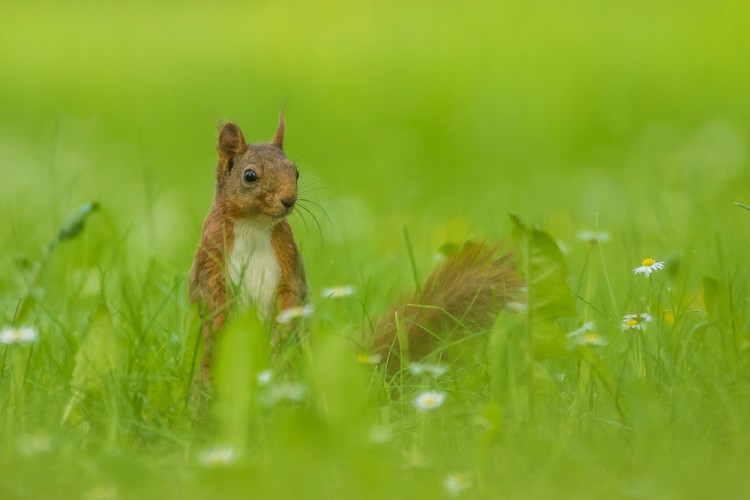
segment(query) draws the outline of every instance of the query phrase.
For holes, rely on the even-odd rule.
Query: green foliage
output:
[[[566,332],[560,326],[560,320],[578,316],[574,306],[572,292],[567,282],[569,273],[563,256],[554,240],[545,232],[537,228],[527,228],[516,216],[510,216],[513,227],[513,236],[518,248],[519,267],[526,283],[527,293],[527,302],[525,311],[527,328],[531,336],[531,343],[535,357],[543,359],[558,357],[566,354]]]
[[[0,201],[0,328],[32,328],[39,340],[0,347],[0,498],[742,498],[750,484],[748,304],[750,81],[750,3],[728,0],[695,5],[675,0],[612,2],[285,2],[42,2],[5,2],[0,17]],[[238,121],[250,142],[269,140],[286,101],[286,151],[300,168],[300,208],[289,218],[306,263],[314,312],[274,354],[269,349],[270,330],[250,312],[228,325],[219,348],[213,405],[193,386],[201,352],[200,323],[187,298],[187,274],[213,190],[217,120]],[[425,279],[437,253],[450,256],[448,241],[500,241],[510,230],[528,287],[526,310],[502,313],[490,332],[480,332],[435,346],[433,372],[414,373],[406,342],[393,344],[402,351],[402,370],[393,377],[366,355],[372,326],[393,300]],[[323,300],[322,287],[353,283],[355,296]],[[648,279],[632,272],[647,257],[666,263]],[[624,314],[650,314],[642,330],[623,329]],[[426,392],[445,396],[439,406],[425,411],[414,403]],[[577,232],[594,229],[607,234],[579,240]]]
[[[64,411],[62,418],[63,422],[68,421],[76,407],[88,397],[97,397],[105,400],[111,397],[113,375],[118,365],[117,361],[122,351],[116,339],[115,330],[111,314],[105,303],[99,303],[94,313],[90,328],[79,349],[75,356],[75,364],[70,383],[72,395]]]
[[[720,348],[719,352],[722,360],[726,363],[730,373],[740,376],[740,364],[747,361],[750,342],[745,327],[745,313],[738,305],[732,295],[733,291],[731,286],[721,283],[717,280],[709,277],[704,277],[702,281],[708,324],[706,335],[718,337]]]
[[[257,375],[265,365],[268,352],[268,333],[259,320],[256,311],[251,309],[229,323],[221,335],[217,357],[214,383],[215,395],[214,409],[219,428],[217,439],[219,444],[228,445],[242,455],[245,451],[253,408],[253,397],[257,387]]]
[[[321,338],[317,338],[309,358],[310,378],[314,383],[321,412],[333,427],[343,432],[347,427],[357,425],[366,414],[368,400],[369,382],[363,366],[357,364],[350,341],[340,336],[322,332]]]

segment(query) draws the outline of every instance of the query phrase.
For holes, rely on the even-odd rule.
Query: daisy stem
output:
[[[609,293],[609,297],[612,303],[613,311],[613,317],[618,318],[619,314],[614,292],[610,280],[608,273],[603,251],[602,244],[599,242],[597,245],[601,262],[602,269]],[[599,231],[598,216],[598,212],[596,215],[596,230]]]
[[[584,308],[583,320],[584,324],[592,319],[591,316],[591,309],[590,305],[595,297],[596,283],[597,276],[596,275],[596,268],[595,259],[591,259],[589,267],[589,271],[586,286],[585,296],[586,304],[590,306]]]
[[[570,411],[568,413],[565,424],[562,428],[560,435],[552,454],[555,459],[559,458],[564,450],[580,419],[580,409],[590,389],[591,379],[591,365],[580,357],[578,361],[579,376],[576,389],[576,396],[573,400]]]
[[[590,387],[593,382],[591,375],[591,366],[587,361],[579,356],[579,376],[575,408],[573,413],[577,413],[580,407],[584,402],[586,395],[590,392]],[[592,320],[592,310],[591,305],[595,297],[596,291],[596,286],[598,277],[597,273],[598,269],[594,258],[589,268],[589,274],[586,287],[586,302],[589,306],[584,309],[584,316],[583,321],[585,325]],[[597,246],[601,247],[600,243],[596,243]]]
[[[644,361],[643,352],[643,334],[640,330],[637,332],[636,339],[637,346],[636,349],[636,354],[637,364],[636,368],[637,374],[639,378],[646,378],[646,369]]]
[[[646,375],[646,370],[643,355],[643,342],[642,331],[639,329],[634,329],[632,332],[630,351],[631,360],[635,373],[638,378],[644,378]]]
[[[10,371],[11,375],[10,388],[5,424],[6,430],[6,448],[4,454],[8,455],[12,453],[12,446],[14,442],[15,426],[16,417],[22,404],[22,397],[26,366],[25,351],[22,345],[12,345],[7,347],[10,351]]]

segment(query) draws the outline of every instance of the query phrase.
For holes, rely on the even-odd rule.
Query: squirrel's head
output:
[[[216,190],[216,200],[232,219],[251,219],[258,222],[272,224],[279,221],[291,213],[297,200],[297,181],[299,174],[296,165],[286,157],[283,151],[284,119],[281,115],[276,133],[270,143],[256,144],[247,144],[238,125],[230,122],[221,125],[217,146],[218,156]]]

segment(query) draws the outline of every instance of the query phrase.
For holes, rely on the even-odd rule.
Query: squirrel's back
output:
[[[492,326],[499,313],[504,309],[515,309],[522,300],[522,282],[518,274],[513,252],[503,252],[501,247],[475,243],[467,243],[435,268],[424,284],[423,289],[397,302],[388,314],[382,316],[376,324],[374,345],[387,359],[387,372],[392,373],[400,367],[399,329],[401,329],[401,338],[406,338],[410,359],[419,359],[430,353],[442,339],[450,338],[454,333],[469,333],[486,331]]]

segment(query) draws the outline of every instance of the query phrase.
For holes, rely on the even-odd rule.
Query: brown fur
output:
[[[286,217],[291,212],[297,197],[297,168],[283,153],[284,120],[282,115],[271,143],[248,145],[239,127],[233,123],[222,125],[217,144],[218,158],[214,201],[206,219],[190,276],[190,300],[198,304],[203,321],[204,351],[202,370],[204,380],[209,380],[216,338],[227,317],[232,297],[227,282],[227,259],[233,253],[235,221],[249,220],[272,227],[271,244],[280,272],[275,294],[277,308],[281,310],[301,304],[306,299],[307,289],[304,265]],[[429,354],[440,339],[449,337],[456,332],[479,332],[490,328],[499,312],[510,303],[522,301],[521,284],[512,254],[502,253],[499,248],[478,244],[466,244],[435,269],[425,283],[422,291],[400,301],[375,324],[374,347],[388,354],[387,370],[391,374],[400,367],[399,330],[405,337],[410,357],[417,360]],[[258,174],[258,181],[250,183],[243,180],[243,173],[250,167]]]
[[[216,338],[227,316],[231,295],[227,282],[227,260],[232,252],[234,241],[234,223],[240,220],[250,220],[272,227],[271,243],[281,273],[276,292],[277,306],[282,309],[301,304],[305,300],[307,292],[304,266],[290,227],[285,218],[291,213],[297,198],[297,168],[284,154],[281,148],[283,144],[284,124],[282,115],[272,143],[251,145],[246,143],[240,128],[235,123],[226,123],[221,128],[217,144],[216,188],[214,200],[203,226],[201,237],[190,274],[190,300],[198,305],[203,320],[204,352],[202,363],[203,378],[209,378]],[[258,181],[247,183],[243,177],[247,168],[256,171]]]
[[[467,244],[438,266],[427,279],[421,293],[416,292],[409,297],[399,301],[387,315],[382,316],[376,324],[374,342],[375,348],[387,356],[387,371],[392,374],[400,368],[399,328],[406,339],[410,359],[421,359],[432,351],[441,339],[448,338],[456,332],[483,332],[491,327],[500,311],[512,303],[522,301],[522,282],[519,278],[513,253],[501,253],[499,246],[492,247],[481,244]]]

